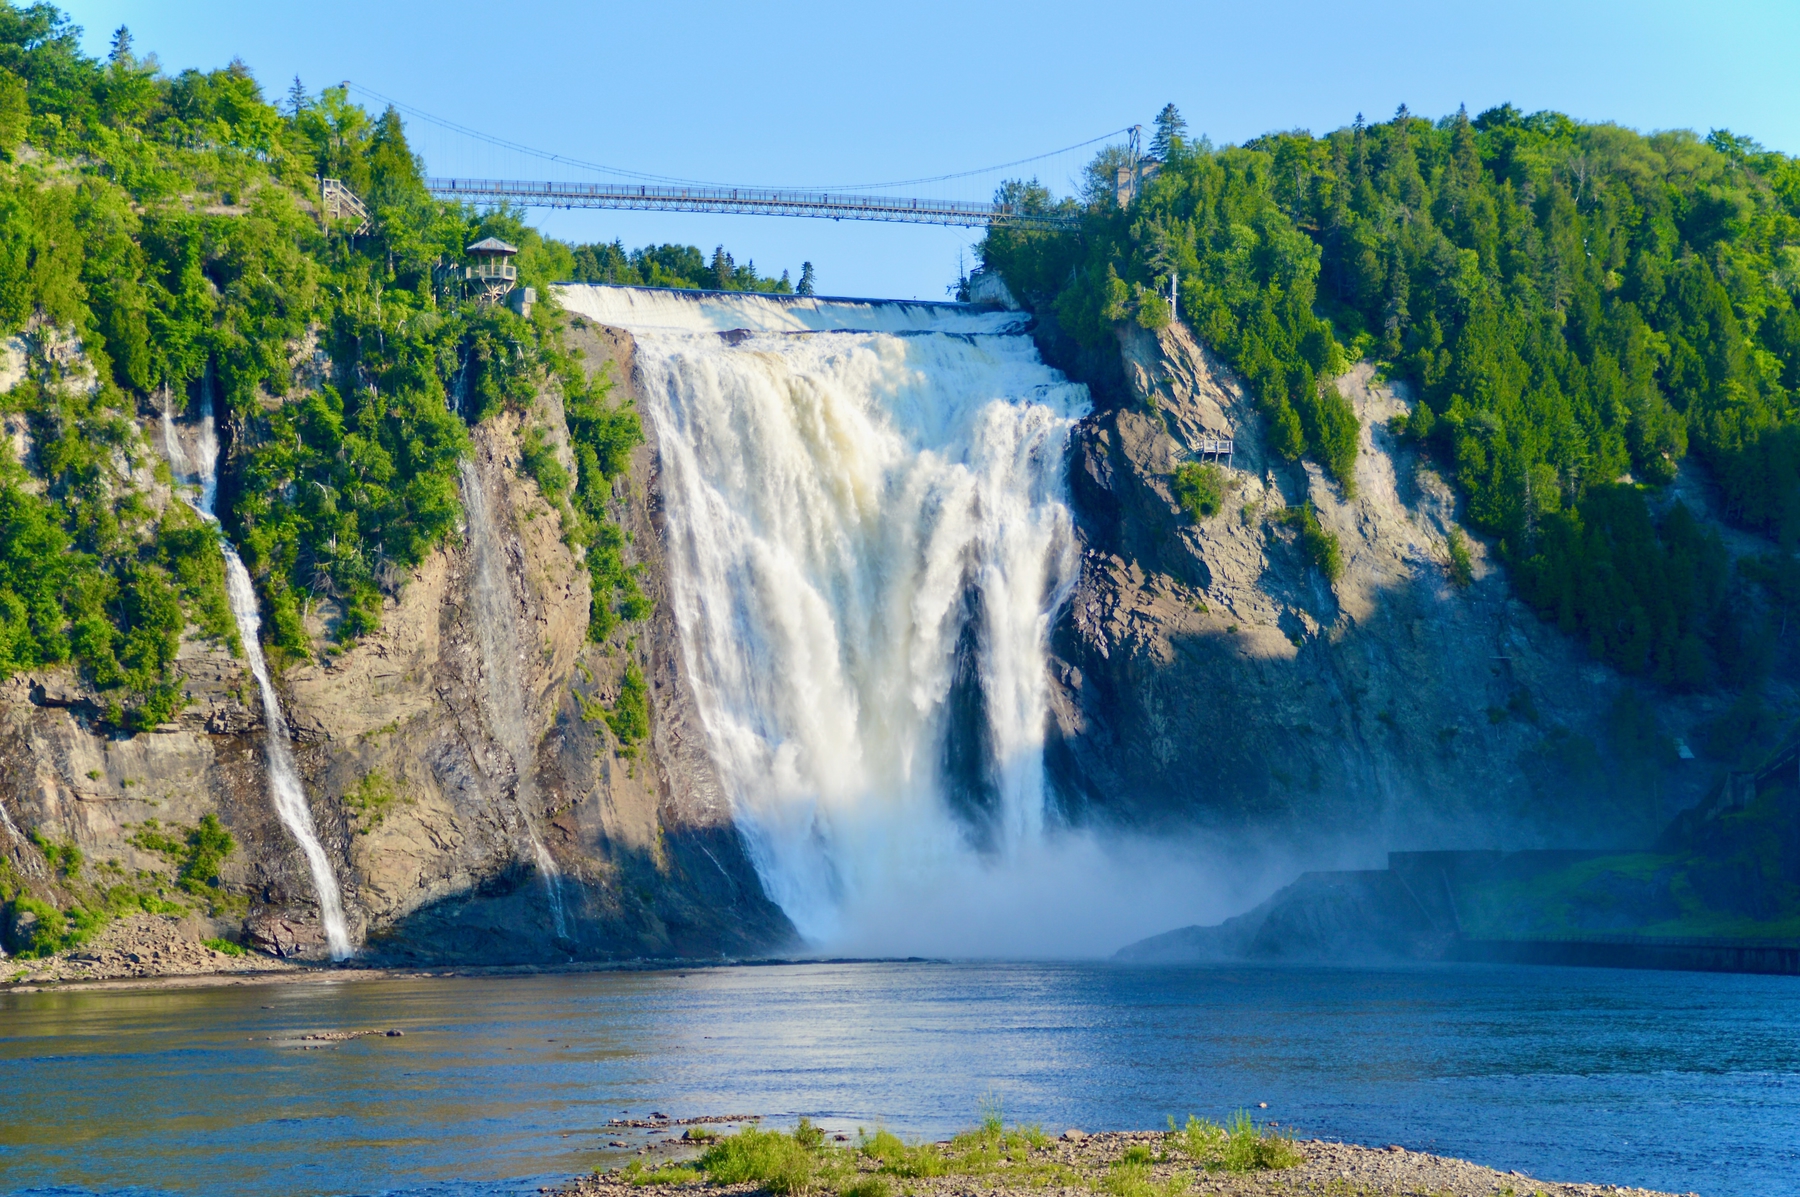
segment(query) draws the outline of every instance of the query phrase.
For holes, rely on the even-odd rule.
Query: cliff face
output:
[[[1291,847],[1358,841],[1372,848],[1643,842],[1715,777],[1677,749],[1720,702],[1706,697],[1672,700],[1622,679],[1524,606],[1477,537],[1469,537],[1474,580],[1464,588],[1452,583],[1447,538],[1457,519],[1454,493],[1428,462],[1388,433],[1387,420],[1410,407],[1402,393],[1377,381],[1366,363],[1338,382],[1364,424],[1353,500],[1311,464],[1287,463],[1267,447],[1253,400],[1218,360],[1178,325],[1153,334],[1132,324],[1119,333],[1124,379],[1075,433],[1068,468],[1084,549],[1081,582],[1053,631],[1055,717],[1049,761],[1069,816],[1078,821],[1146,826],[1183,822],[1278,830]],[[1233,489],[1217,516],[1194,521],[1174,501],[1171,473],[1206,437],[1235,439]],[[1335,585],[1307,561],[1282,510],[1309,502],[1340,543],[1344,568]]]
[[[1083,552],[1079,583],[1051,629],[1049,771],[1070,822],[1155,832],[1198,827],[1260,835],[1302,859],[1432,847],[1625,846],[1643,842],[1717,775],[1677,752],[1728,700],[1714,695],[1673,699],[1615,675],[1519,602],[1481,542],[1470,537],[1471,582],[1453,582],[1446,539],[1456,523],[1455,495],[1429,463],[1386,431],[1408,400],[1361,367],[1339,382],[1364,424],[1354,495],[1267,448],[1254,404],[1226,369],[1179,325],[1156,333],[1125,326],[1115,356],[1098,355],[1097,407],[1071,437],[1067,472]],[[309,802],[365,960],[513,962],[766,953],[793,943],[793,926],[763,892],[715,775],[686,676],[666,587],[656,443],[640,447],[614,507],[654,615],[588,642],[589,574],[561,534],[560,516],[521,468],[521,446],[533,430],[568,464],[568,428],[555,392],[478,427],[465,480],[486,512],[389,590],[381,631],[342,651],[328,648],[329,605],[316,612],[317,661],[288,668],[279,681]],[[178,894],[169,844],[214,814],[239,845],[220,870],[230,896],[187,934],[227,934],[283,956],[322,956],[324,946],[308,867],[270,802],[261,707],[242,659],[192,640],[181,650],[190,702],[176,722],[129,738],[103,732],[95,699],[67,672],[14,677],[0,691],[0,853],[33,893],[61,906],[119,883]],[[1194,520],[1174,500],[1171,473],[1208,438],[1235,440],[1227,498],[1216,516]],[[566,337],[592,370],[611,368],[617,400],[633,400],[630,335],[573,318]],[[647,679],[651,729],[641,744],[622,745],[604,719],[631,664]],[[1308,561],[1284,512],[1308,502],[1339,543],[1344,567],[1334,582]],[[82,865],[33,845],[26,833],[80,850]],[[1704,511],[1705,489],[1686,477],[1675,490]],[[28,430],[7,425],[21,459]],[[177,501],[145,473],[156,502]]]
[[[532,425],[567,459],[567,430],[557,395],[543,394],[529,413],[500,416],[474,429],[474,469],[494,534],[485,542],[468,534],[436,551],[385,601],[382,631],[278,678],[314,821],[343,888],[353,935],[367,960],[523,961],[760,954],[788,943],[793,928],[764,894],[709,773],[681,670],[674,620],[663,599],[653,443],[638,449],[629,476],[618,481],[616,511],[655,615],[589,643],[587,570],[561,536],[560,517],[519,469],[521,438]],[[321,956],[324,945],[307,866],[268,798],[261,711],[244,661],[197,642],[182,649],[191,701],[176,723],[125,739],[103,733],[92,698],[63,672],[13,678],[0,692],[0,849],[34,892],[61,903],[83,885],[172,883],[170,855],[144,846],[146,828],[179,836],[213,813],[238,842],[220,874],[235,898],[193,933],[229,934],[281,955]],[[603,719],[631,662],[650,682],[651,731],[645,744],[622,745]],[[629,338],[580,328],[572,334],[594,370],[612,360],[629,379]],[[85,859],[72,877],[25,838],[27,828],[52,843],[76,845]],[[480,595],[480,550],[493,553],[498,594]],[[541,868],[534,841],[555,865]]]

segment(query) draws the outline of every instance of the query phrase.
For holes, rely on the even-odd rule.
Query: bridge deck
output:
[[[980,227],[996,225],[1046,229],[1073,228],[1079,217],[1059,213],[1025,212],[986,203],[753,188],[720,188],[452,178],[428,178],[425,185],[436,198],[477,203],[509,202],[528,207],[626,209],[759,214]]]

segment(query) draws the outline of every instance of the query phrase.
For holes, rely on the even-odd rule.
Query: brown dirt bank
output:
[[[1155,1154],[1144,1197],[1255,1197],[1314,1194],[1344,1197],[1629,1197],[1670,1197],[1650,1190],[1582,1182],[1550,1181],[1395,1146],[1376,1148],[1318,1140],[1295,1142],[1304,1162],[1282,1170],[1236,1174],[1200,1168],[1166,1147],[1168,1137],[1158,1132],[1107,1132],[1088,1135],[1074,1130],[1032,1151],[1017,1175],[1000,1172],[928,1178],[890,1178],[893,1197],[1090,1197],[1121,1192],[1112,1168],[1132,1146],[1148,1146]],[[763,1191],[755,1184],[634,1185],[619,1171],[577,1178],[560,1192],[573,1197],[729,1197]],[[668,1163],[693,1156],[694,1150],[671,1138],[652,1150],[652,1163]],[[877,1162],[864,1159],[859,1167],[874,1180]]]

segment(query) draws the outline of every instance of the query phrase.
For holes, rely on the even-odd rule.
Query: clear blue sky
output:
[[[1277,128],[1332,129],[1361,113],[1384,119],[1403,101],[1417,114],[1438,116],[1465,102],[1472,113],[1503,101],[1646,129],[1728,127],[1789,153],[1800,152],[1800,2],[1606,3],[1524,0],[1508,3],[1028,3],[684,3],[679,0],[471,3],[454,0],[322,0],[277,4],[239,0],[77,0],[66,7],[99,53],[118,24],[131,27],[139,54],[155,50],[167,70],[245,59],[273,96],[297,73],[310,89],[347,79],[465,125],[551,151],[646,172],[722,182],[811,184],[901,179],[979,167],[1061,147],[1150,118],[1168,100],[1177,103],[1193,129],[1223,144]],[[824,293],[940,298],[972,236],[964,231],[783,218],[633,213],[538,213],[542,228],[565,238],[724,244],[768,273],[814,261]],[[417,138],[431,168],[453,168],[447,139]],[[554,168],[493,160],[486,164],[556,177]],[[1045,181],[1064,191],[1072,168],[1065,159]]]

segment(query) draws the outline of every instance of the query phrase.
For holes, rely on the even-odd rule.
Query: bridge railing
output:
[[[990,203],[757,188],[724,188],[452,178],[427,178],[426,186],[437,198],[478,203],[510,202],[529,207],[622,209],[741,213],[935,224],[968,227],[1004,226],[1049,229],[1073,228],[1079,216],[1062,212],[1030,212]]]

